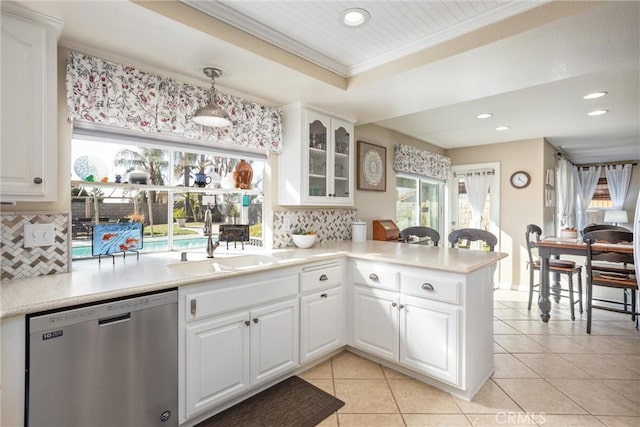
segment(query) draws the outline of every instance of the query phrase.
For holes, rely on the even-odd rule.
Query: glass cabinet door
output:
[[[324,124],[321,120],[317,119],[309,122],[309,132],[308,151],[309,155],[308,162],[309,162],[308,195],[314,197],[326,197],[328,193],[328,181],[327,177],[328,171],[328,149],[327,145],[328,135],[328,122]],[[291,167],[295,167],[293,164]]]
[[[334,169],[333,187],[334,191],[333,196],[339,198],[348,198],[349,194],[350,184],[349,180],[350,174],[350,140],[351,136],[345,127],[339,126],[335,128],[334,133],[333,161]]]

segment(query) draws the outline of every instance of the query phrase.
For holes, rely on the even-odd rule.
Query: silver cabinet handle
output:
[[[190,311],[192,315],[192,316],[196,316],[196,311],[197,301],[196,299],[192,299],[190,303]]]
[[[328,296],[328,294],[326,293],[324,293],[319,296],[322,298],[327,298]]]
[[[319,279],[320,281],[324,281],[328,280],[328,277],[324,274],[322,274]]]
[[[259,321],[259,319],[258,318],[254,318],[253,321],[253,322],[257,324]]]
[[[39,177],[35,177],[33,180],[34,183],[37,184],[41,184],[43,181],[43,179]]]
[[[244,322],[246,326],[250,326],[250,322],[251,321],[247,320]]]
[[[372,273],[369,275],[369,279],[373,281],[379,281],[379,277],[374,273]]]
[[[425,290],[429,291],[433,291],[434,289],[433,285],[429,283],[425,283],[423,284],[422,285],[422,289]]]
[[[400,304],[399,307],[399,309],[402,309],[406,306],[404,304]]]
[[[396,307],[398,305],[394,302],[390,305],[392,305],[392,307]]]

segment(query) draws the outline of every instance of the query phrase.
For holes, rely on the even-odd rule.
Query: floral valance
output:
[[[432,178],[445,180],[452,178],[451,165],[451,159],[447,157],[411,146],[402,144],[395,145],[394,166],[395,172],[402,172],[416,174]]]
[[[195,124],[191,119],[196,110],[208,103],[208,88],[202,88],[150,73],[144,72],[129,66],[112,63],[77,52],[71,52],[67,62],[66,84],[68,108],[71,120],[80,120],[148,132],[168,133],[202,141],[230,143],[249,148],[279,153],[282,148],[282,113],[278,108],[262,106],[234,96],[218,92],[218,104],[228,113],[233,123],[229,128],[209,128]]]

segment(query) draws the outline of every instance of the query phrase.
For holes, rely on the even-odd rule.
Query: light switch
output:
[[[54,223],[48,223],[44,224],[24,224],[24,248],[38,247],[45,246],[50,246],[54,244]]]

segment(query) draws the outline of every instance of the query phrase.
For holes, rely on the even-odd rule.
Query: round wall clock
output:
[[[530,176],[527,172],[521,171],[517,171],[511,175],[510,180],[511,185],[516,188],[521,189],[526,187],[530,184],[531,180]]]
[[[373,150],[369,150],[364,154],[363,160],[364,168],[363,173],[365,181],[370,185],[377,186],[381,182],[383,175],[383,162],[378,152]]]

